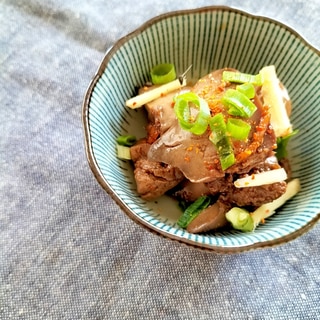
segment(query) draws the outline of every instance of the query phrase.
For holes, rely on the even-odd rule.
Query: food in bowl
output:
[[[89,85],[83,102],[82,115],[87,160],[94,177],[101,186],[115,202],[126,216],[149,232],[189,246],[221,253],[241,252],[283,244],[302,235],[316,225],[320,217],[319,161],[320,151],[317,145],[317,137],[319,130],[319,84],[317,71],[320,67],[319,50],[308,43],[294,30],[280,22],[265,17],[257,16],[232,8],[216,6],[166,13],[151,19],[132,32],[116,42],[103,58]],[[152,201],[147,201],[137,194],[132,162],[117,158],[115,142],[119,135],[135,135],[138,140],[146,136],[146,111],[142,108],[133,109],[124,106],[125,102],[137,94],[136,89],[143,87],[149,79],[149,74],[152,67],[163,62],[173,62],[179,75],[192,64],[186,78],[193,84],[199,79],[215,70],[228,66],[249,74],[256,74],[264,66],[275,65],[278,76],[287,88],[292,104],[290,119],[294,129],[298,128],[299,132],[290,142],[287,149],[291,167],[291,178],[299,178],[301,185],[301,191],[256,228],[254,232],[242,232],[232,228],[216,230],[200,233],[191,233],[176,224],[182,212],[173,198],[165,195]],[[106,216],[111,214],[106,207]]]
[[[298,131],[293,129],[290,120],[291,102],[286,89],[277,76],[275,67],[271,65],[262,68],[259,73],[254,75],[242,73],[235,69],[225,68],[212,71],[192,84],[187,84],[186,73],[176,79],[174,66],[167,63],[155,66],[151,73],[151,82],[140,88],[139,94],[126,102],[127,107],[133,108],[144,107],[147,113],[148,120],[145,137],[136,141],[133,136],[120,137],[118,143],[126,146],[120,148],[121,152],[127,148],[127,154],[118,156],[132,160],[134,167],[134,175],[138,194],[145,200],[154,200],[165,194],[176,199],[183,210],[177,224],[191,233],[200,233],[223,228],[232,228],[246,232],[254,229],[301,189],[299,179],[292,179],[290,173],[290,163],[286,153],[286,143]]]

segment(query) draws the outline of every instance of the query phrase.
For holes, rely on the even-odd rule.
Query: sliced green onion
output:
[[[182,228],[186,228],[191,221],[203,210],[209,206],[211,199],[207,196],[203,196],[199,198],[196,201],[186,208],[186,209],[180,217],[177,222],[178,225]]]
[[[283,137],[278,137],[277,139],[277,143],[276,156],[279,161],[287,156],[287,145],[291,137],[297,134],[300,131],[297,129],[295,130],[289,134]]]
[[[222,169],[225,170],[235,163],[235,158],[230,138],[227,134],[227,126],[224,120],[224,117],[222,113],[218,113],[209,120],[210,128],[212,132],[209,137],[209,140],[216,146],[220,161]]]
[[[239,72],[225,71],[224,70],[222,77],[223,80],[225,81],[239,83],[253,83],[251,84],[256,85],[260,86],[262,83],[261,76],[260,74],[254,75]]]
[[[247,96],[240,92],[234,89],[228,89],[223,96],[221,100],[224,105],[228,108],[228,113],[234,116],[236,116],[247,117],[247,118],[251,117],[256,110],[257,108],[255,105]]]
[[[219,113],[217,114],[211,118],[210,117],[209,123],[211,131],[210,140],[215,144],[219,142],[221,140],[226,136],[227,129],[223,114],[221,113]]]
[[[234,164],[236,161],[234,154],[232,145],[229,137],[226,136],[216,144],[217,149],[219,156],[220,161],[222,169],[225,170]]]
[[[226,213],[226,219],[231,223],[233,228],[240,231],[249,232],[254,230],[255,226],[254,221],[250,213],[246,210],[242,208],[236,207],[235,207],[231,209]]]
[[[122,145],[117,144],[117,157],[120,159],[127,160],[131,160],[130,147]]]
[[[153,84],[158,85],[167,83],[172,81],[176,79],[176,73],[174,65],[169,63],[165,63],[163,64],[159,64],[152,68],[151,73],[151,80]]]
[[[226,129],[228,133],[233,138],[237,140],[246,140],[248,136],[251,129],[251,126],[246,122],[240,119],[233,118],[229,118],[227,122]]]
[[[175,99],[174,111],[177,117],[180,125],[183,129],[191,132],[197,135],[203,134],[207,129],[210,116],[210,110],[208,105],[206,101],[194,93],[192,92],[189,92],[178,95]]]
[[[249,83],[244,83],[236,86],[236,90],[237,90],[245,95],[250,99],[253,99],[255,95],[255,89],[253,84],[248,82]]]
[[[128,146],[130,147],[131,146],[136,142],[136,137],[132,135],[121,135],[123,136],[119,136],[116,140],[116,141],[119,145]]]

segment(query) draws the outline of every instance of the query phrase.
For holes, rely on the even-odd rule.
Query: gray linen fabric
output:
[[[303,236],[283,246],[235,255],[220,255],[199,251],[151,234],[128,219],[94,179],[86,161],[81,120],[81,105],[86,89],[106,50],[120,37],[130,32],[151,17],[167,11],[217,4],[229,5],[279,20],[294,28],[315,46],[320,47],[319,33],[320,17],[318,0],[234,1],[177,0],[173,1],[157,0],[140,2],[108,0],[79,1],[45,0],[0,0],[0,7],[0,227],[0,319],[250,319],[320,319],[320,250],[319,225]]]

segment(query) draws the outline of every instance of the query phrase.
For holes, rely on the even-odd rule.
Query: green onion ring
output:
[[[233,228],[244,232],[249,232],[253,231],[255,227],[253,218],[252,217],[250,213],[246,210],[242,208],[236,207],[231,208],[226,214],[226,219],[231,223]]]
[[[223,80],[225,81],[237,83],[251,83],[254,85],[258,85],[258,86],[262,85],[262,81],[261,76],[260,74],[255,75],[238,72],[228,71],[224,71],[222,77]]]
[[[116,142],[120,145],[126,146],[130,147],[130,146],[134,145],[134,144],[136,141],[137,140],[135,136],[131,135],[123,135],[118,137],[117,136]]]
[[[163,64],[159,64],[152,68],[150,75],[151,75],[151,80],[153,84],[158,85],[165,84],[170,82],[176,79],[176,73],[174,65],[169,63],[165,63]]]
[[[216,115],[211,118],[210,118],[209,122],[210,128],[212,132],[210,136],[210,140],[215,144],[217,143],[225,137],[227,130],[227,129],[223,114],[221,113],[217,113]]]
[[[228,89],[223,96],[221,100],[221,101],[228,109],[228,113],[234,116],[239,116],[248,118],[252,116],[256,110],[257,108],[255,105],[247,96],[240,92],[234,89]]]
[[[246,122],[240,119],[233,118],[229,118],[227,122],[226,129],[229,135],[233,138],[237,140],[246,140],[248,136],[251,129],[251,125]]]
[[[255,89],[253,84],[251,83],[244,83],[236,86],[236,90],[237,90],[245,95],[250,99],[253,99],[255,95]]]
[[[210,116],[210,110],[208,105],[206,101],[194,93],[192,92],[189,92],[178,95],[175,99],[174,110],[180,125],[183,129],[189,131],[194,134],[199,135],[203,134],[207,129]],[[196,114],[192,114],[192,111],[196,111]]]

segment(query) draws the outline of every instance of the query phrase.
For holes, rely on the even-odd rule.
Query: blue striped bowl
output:
[[[83,120],[88,161],[94,175],[102,186],[130,218],[156,234],[199,248],[203,248],[217,252],[236,252],[275,245],[294,239],[305,232],[319,220],[320,204],[320,150],[316,138],[320,130],[319,112],[320,114],[320,85],[319,76],[320,64],[319,51],[311,46],[294,31],[281,23],[267,18],[254,16],[241,11],[225,7],[207,7],[194,10],[173,12],[159,16],[147,22],[134,32],[119,40],[108,52],[102,62],[87,91],[83,105]],[[278,75],[288,89],[293,105],[292,124],[301,131],[290,143],[289,153],[292,163],[293,176],[301,179],[302,190],[296,197],[287,203],[253,233],[243,233],[235,231],[223,232],[212,232],[199,235],[191,234],[177,226],[176,222],[180,213],[175,202],[171,199],[165,196],[153,202],[145,202],[136,193],[132,167],[130,163],[117,159],[115,144],[116,137],[122,134],[134,134],[139,138],[145,136],[144,126],[146,122],[144,111],[127,109],[124,104],[127,99],[134,95],[136,88],[143,85],[148,79],[149,70],[155,65],[163,62],[174,63],[178,73],[184,71],[191,63],[193,67],[188,75],[190,80],[195,80],[215,69],[226,67],[232,67],[247,73],[257,73],[261,67],[272,64],[276,66]]]

